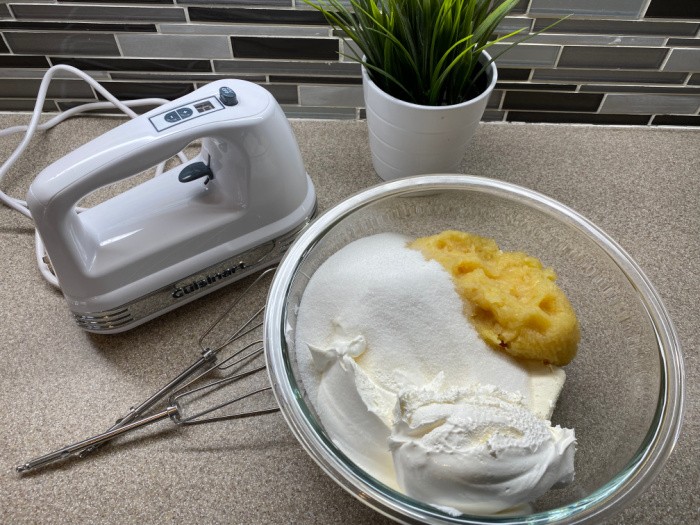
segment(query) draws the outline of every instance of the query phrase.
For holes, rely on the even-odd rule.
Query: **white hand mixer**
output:
[[[48,127],[77,111],[67,112],[43,125],[37,123],[48,84],[55,72],[62,68],[90,82],[107,99],[131,115],[134,119],[91,141],[43,170],[31,185],[26,203],[0,192],[2,202],[33,219],[38,231],[37,258],[42,258],[44,246],[63,293],[80,327],[91,332],[114,333],[127,330],[225,285],[276,264],[301,229],[312,219],[316,211],[316,196],[290,125],[274,97],[262,87],[240,80],[222,80],[207,85],[186,96],[138,116],[77,69],[55,65],[43,79],[34,115],[24,140],[0,169],[0,179],[25,149],[34,130]],[[244,381],[266,367],[257,363],[263,351],[261,341],[244,344],[241,339],[261,326],[262,307],[221,344],[205,348],[203,341],[239,303],[235,301],[200,338],[201,355],[193,364],[115,423],[104,433],[19,465],[17,472],[27,472],[69,457],[82,457],[120,434],[168,417],[181,426],[269,413],[279,409],[273,404],[236,409],[233,414],[213,416],[209,414],[269,391],[269,386],[259,387],[232,398],[225,392],[226,400],[188,414],[182,413],[199,397],[207,398],[222,387]],[[76,208],[79,201],[93,191],[144,171],[177,154],[187,162],[86,210]],[[201,152],[189,161],[179,152],[195,140],[201,140]],[[239,343],[227,358],[219,354],[233,342]],[[169,402],[162,411],[148,415],[165,399]],[[44,267],[41,272],[55,285],[57,279]],[[6,129],[2,135],[22,131],[24,127]],[[258,276],[254,285],[272,272],[272,268]]]
[[[79,326],[91,332],[112,333],[127,330],[229,283],[276,263],[301,228],[314,216],[316,205],[314,187],[304,168],[301,155],[289,123],[273,96],[261,87],[243,80],[216,81],[132,120],[87,143],[43,170],[29,188],[27,203],[62,289]],[[201,152],[192,160],[78,214],[75,207],[81,199],[97,189],[132,176],[172,156],[199,138],[202,144]]]

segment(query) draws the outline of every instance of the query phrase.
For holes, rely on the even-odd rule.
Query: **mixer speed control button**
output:
[[[192,109],[188,107],[184,107],[177,110],[178,115],[182,118],[184,119],[189,117],[193,115],[193,111]]]
[[[176,122],[181,120],[181,118],[176,111],[173,111],[168,113],[164,116],[164,120],[168,122]]]
[[[222,111],[227,108],[216,95],[211,95],[205,98],[184,103],[184,101],[181,106],[165,110],[153,116],[149,117],[149,120],[157,132],[161,132],[177,126],[186,126],[195,119],[207,116],[217,111]]]
[[[234,90],[228,87],[221,87],[219,91],[219,97],[221,102],[226,106],[234,106],[238,104],[237,96]]]

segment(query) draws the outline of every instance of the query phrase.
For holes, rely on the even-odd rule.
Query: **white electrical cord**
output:
[[[77,114],[92,110],[109,108],[115,106],[131,118],[139,116],[131,109],[131,106],[153,105],[161,105],[170,101],[164,99],[152,98],[121,102],[91,77],[85,73],[71,66],[63,65],[57,65],[50,68],[43,77],[30,123],[25,126],[16,126],[0,130],[0,137],[6,136],[17,133],[25,132],[24,138],[9,157],[0,167],[0,184],[12,166],[26,149],[37,130],[42,131],[48,129]],[[60,71],[64,71],[72,74],[84,80],[108,100],[105,102],[88,103],[71,108],[42,124],[39,123],[49,85],[55,74]],[[51,284],[60,288],[59,282],[52,270],[40,236],[36,231],[35,238],[36,260],[42,276]],[[31,214],[26,201],[14,198],[0,191],[0,201],[9,207],[31,218]],[[156,176],[162,174],[166,162],[161,162],[156,168]],[[187,159],[182,151],[177,156],[183,164]],[[84,208],[75,208],[79,213]]]

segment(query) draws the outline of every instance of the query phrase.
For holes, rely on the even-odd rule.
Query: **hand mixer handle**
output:
[[[269,92],[251,83],[233,79],[214,82],[186,96],[159,107],[108,132],[86,144],[54,163],[39,174],[29,191],[36,206],[61,209],[70,208],[83,197],[96,189],[134,175],[177,153],[192,139],[208,135],[207,128],[217,128],[224,124],[228,126],[244,125],[264,111],[273,99]],[[230,98],[233,91],[239,93],[238,97]]]
[[[222,80],[207,85],[186,96],[151,111],[116,128],[79,148],[42,171],[31,186],[27,198],[28,205],[64,289],[84,285],[86,276],[90,270],[90,258],[103,242],[95,237],[94,231],[99,227],[77,214],[74,208],[81,199],[97,189],[137,174],[174,155],[192,141],[202,137],[216,138],[237,128],[254,125],[273,106],[278,107],[271,94],[259,86],[240,80]],[[82,274],[73,279],[71,273]]]

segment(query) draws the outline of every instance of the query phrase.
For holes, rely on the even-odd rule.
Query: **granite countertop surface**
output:
[[[301,448],[279,413],[219,424],[180,428],[165,423],[123,438],[82,461],[71,461],[23,477],[13,470],[22,461],[99,432],[198,357],[197,340],[212,317],[226,308],[240,287],[230,286],[122,335],[89,335],[75,326],[62,295],[42,280],[34,260],[34,231],[29,219],[0,205],[0,265],[2,281],[0,296],[0,411],[0,524],[46,523],[89,524],[110,523],[385,523],[389,521],[335,485]],[[563,202],[598,225],[625,248],[652,281],[665,302],[680,337],[686,368],[686,409],[683,429],[675,450],[658,477],[641,496],[609,522],[628,524],[685,524],[700,523],[700,321],[700,131],[690,129],[541,125],[481,124],[461,166],[461,172],[503,180],[531,188]],[[338,121],[292,121],[305,164],[316,186],[321,212],[355,192],[378,182],[371,165],[365,122]],[[117,118],[76,118],[38,135],[4,181],[1,189],[13,196],[23,197],[32,178],[48,164],[121,122]],[[0,138],[0,158],[6,159],[19,140],[17,136]],[[0,128],[28,122],[28,115],[1,115]]]

